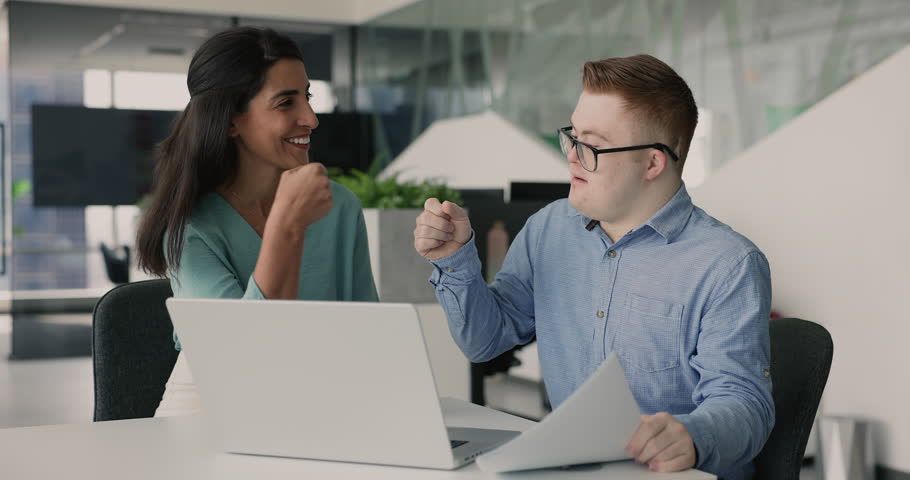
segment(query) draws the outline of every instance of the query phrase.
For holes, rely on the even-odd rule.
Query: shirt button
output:
[[[764,377],[769,377],[770,375],[770,371],[766,369],[763,372]]]
[[[614,250],[610,250],[608,253],[608,257],[613,258],[617,257],[616,256],[616,251]]]
[[[454,272],[455,269],[452,267],[448,267],[447,266],[446,271],[450,273],[453,272]]]
[[[598,310],[597,313],[597,317],[599,318],[603,318],[605,314],[603,310]]]

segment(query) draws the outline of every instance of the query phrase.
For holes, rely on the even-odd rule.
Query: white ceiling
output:
[[[163,72],[185,72],[192,55],[202,42],[216,32],[231,26],[231,14],[222,10],[202,14],[185,11],[169,11],[152,9],[135,0],[76,1],[60,0],[56,3],[38,1],[19,1],[10,3],[10,34],[12,63],[19,69],[45,69],[51,65],[60,70],[78,71],[95,68],[110,70],[137,70]],[[342,31],[351,24],[312,20],[304,21],[273,12],[274,17],[237,15],[241,25],[267,26],[292,36],[301,46]],[[118,3],[131,7],[101,7],[101,3]],[[258,9],[257,14],[265,15],[270,9]],[[160,4],[172,0],[158,0]]]
[[[417,0],[259,0],[252,2],[245,0],[19,0],[28,2],[137,9],[218,15],[268,18],[323,23],[332,23],[358,25],[382,15],[415,2]]]

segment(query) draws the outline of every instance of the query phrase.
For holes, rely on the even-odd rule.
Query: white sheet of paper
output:
[[[620,364],[613,352],[588,380],[558,407],[540,422],[505,444],[477,458],[476,462],[481,469],[488,472],[501,472],[620,460],[631,458],[625,452],[625,447],[640,422],[640,410],[632,395]]]

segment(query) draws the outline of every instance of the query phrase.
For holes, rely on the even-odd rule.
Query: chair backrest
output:
[[[95,405],[94,421],[152,417],[160,401],[178,354],[174,347],[172,325],[164,301],[173,294],[168,280],[150,280],[121,285],[109,291],[98,302],[93,313],[93,362]]]
[[[809,321],[793,318],[783,318],[770,320],[771,372],[773,383],[773,396],[776,412],[776,422],[770,436],[762,450],[755,460],[756,471],[754,480],[798,480],[808,439],[828,376],[833,356],[833,343],[830,335],[824,327]]]
[[[116,284],[129,283],[130,248],[126,245],[111,248],[102,242],[100,248],[109,280]]]

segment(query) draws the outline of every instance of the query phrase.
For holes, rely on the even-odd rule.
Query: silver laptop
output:
[[[196,382],[205,416],[228,452],[443,469],[454,469],[516,436],[519,432],[446,427],[417,312],[411,304],[340,302],[270,301],[168,298],[167,307]]]

